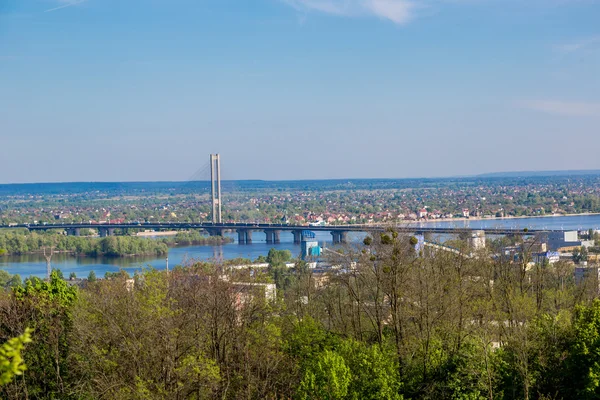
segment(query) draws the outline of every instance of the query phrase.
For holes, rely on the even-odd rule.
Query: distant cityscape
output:
[[[462,178],[406,180],[293,181],[289,182],[233,181],[223,182],[223,221],[272,223],[284,220],[299,224],[354,224],[484,218],[488,219],[510,217],[561,215],[600,212],[600,175],[580,175],[576,176],[505,178]],[[94,221],[99,223],[144,221],[201,222],[211,220],[210,186],[205,182],[148,183],[0,185],[0,225],[60,221],[73,222]]]

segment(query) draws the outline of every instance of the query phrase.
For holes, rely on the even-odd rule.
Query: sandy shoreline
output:
[[[138,232],[135,236],[144,237],[167,236],[174,236],[178,233],[183,232],[187,232],[185,231],[160,231],[158,232]]]

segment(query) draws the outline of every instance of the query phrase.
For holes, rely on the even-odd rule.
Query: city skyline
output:
[[[597,127],[600,120],[600,28],[600,3],[592,0],[519,2],[515,1],[293,0],[258,0],[250,4],[232,1],[94,0],[29,0],[5,2],[0,9],[0,71],[5,78],[1,84],[0,107],[2,154],[0,158],[0,183],[94,181],[185,181],[206,161],[208,153],[222,153],[224,180],[260,179],[265,180],[449,177],[503,171],[598,170],[595,152],[600,143]]]

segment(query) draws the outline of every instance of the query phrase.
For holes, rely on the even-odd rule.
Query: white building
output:
[[[475,250],[477,250],[482,249],[486,247],[486,242],[485,231],[480,230],[471,232],[471,236],[469,239],[469,243],[471,247]]]

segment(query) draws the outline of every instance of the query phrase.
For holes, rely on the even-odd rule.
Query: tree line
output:
[[[348,246],[332,253],[327,271],[312,270],[305,262],[297,261],[292,269],[283,267],[292,255],[273,249],[266,258],[268,270],[229,270],[220,265],[200,261],[168,272],[148,270],[129,280],[127,274],[116,274],[80,287],[70,286],[54,272],[49,282],[33,278],[0,292],[0,343],[21,336],[30,327],[32,343],[26,343],[21,354],[26,368],[0,387],[0,397],[8,399],[218,399],[594,399],[600,397],[600,309],[597,274],[576,282],[572,263],[534,264],[526,249],[518,259],[465,249],[459,254],[415,248],[416,240],[391,231],[369,235],[361,246]],[[260,283],[277,283],[277,298],[269,298]]]
[[[13,231],[0,232],[0,255],[17,255],[40,252],[45,248],[52,248],[56,251],[73,253],[78,255],[119,257],[133,255],[163,255],[168,253],[168,248],[180,245],[214,245],[228,243],[233,240],[219,236],[211,237],[206,237],[197,232],[179,232],[175,236],[162,239],[157,239],[129,236],[110,236],[102,238],[94,237],[68,236],[52,232],[44,233]]]

